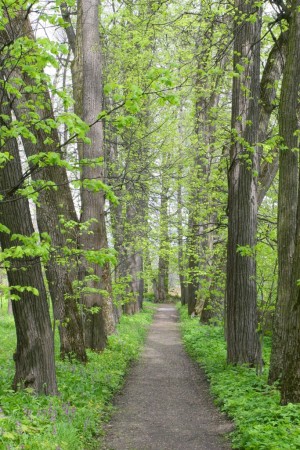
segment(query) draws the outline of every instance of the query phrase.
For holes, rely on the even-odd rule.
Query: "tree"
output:
[[[57,394],[54,355],[54,344],[46,293],[43,279],[40,259],[44,251],[39,252],[38,240],[34,238],[34,232],[27,198],[22,196],[18,190],[22,176],[22,171],[17,140],[10,136],[12,119],[8,99],[2,87],[1,90],[1,108],[0,112],[2,120],[1,130],[3,150],[1,154],[4,158],[1,163],[0,174],[0,190],[1,194],[0,209],[0,241],[3,254],[2,258],[6,263],[7,273],[11,295],[13,299],[13,313],[16,326],[17,346],[14,358],[16,369],[13,384],[13,389],[26,388],[31,388],[38,394]],[[25,244],[32,239],[30,246]]]
[[[214,316],[222,316],[224,283],[216,274],[224,271],[224,267],[220,270],[218,243],[224,242],[221,231],[226,225],[226,220],[224,212],[226,201],[226,178],[222,186],[221,175],[224,170],[224,150],[229,134],[223,130],[227,128],[229,112],[225,102],[226,94],[230,95],[230,89],[225,69],[228,65],[227,47],[230,46],[231,32],[226,6],[212,1],[201,5],[194,28],[191,45],[193,49],[193,71],[192,82],[193,86],[191,119],[194,130],[191,140],[190,164],[187,187],[188,197],[186,202],[189,212],[189,222],[187,238],[188,265],[187,269],[189,314],[197,313],[204,322],[210,321]]]
[[[271,116],[276,108],[276,97],[278,93],[278,83],[282,76],[286,58],[287,45],[288,39],[288,31],[283,31],[275,41],[269,53],[265,67],[263,71],[260,87],[260,105],[259,124],[258,141],[260,145],[268,143],[269,133],[269,125]],[[264,198],[273,181],[278,170],[278,154],[277,141],[275,141],[275,150],[273,142],[272,150],[272,155],[271,160],[269,152],[264,160],[262,149],[260,149],[259,162],[258,191],[258,207],[262,204]],[[271,140],[275,137],[271,136]]]
[[[276,326],[272,348],[271,365],[269,378],[270,382],[281,379],[281,400],[283,404],[300,401],[299,382],[299,332],[300,328],[299,317],[299,273],[300,269],[299,260],[300,231],[299,227],[300,211],[298,152],[298,119],[297,115],[300,80],[300,47],[299,43],[300,33],[300,2],[295,0],[291,2],[289,20],[289,35],[287,59],[283,75],[279,109],[279,131],[282,142],[280,147],[279,164],[279,190],[278,213],[278,297],[274,322]]]
[[[16,16],[9,17],[10,21],[2,35],[8,46],[14,44],[20,39],[28,39],[32,44],[32,48],[25,55],[21,55],[17,68],[13,58],[5,64],[5,88],[12,108],[19,123],[26,126],[31,135],[23,135],[22,140],[25,152],[31,171],[33,196],[35,190],[38,197],[36,210],[39,233],[46,233],[51,237],[52,251],[46,265],[46,275],[51,296],[55,320],[59,320],[60,346],[61,357],[72,356],[83,362],[87,361],[83,340],[82,324],[73,286],[75,271],[70,258],[67,265],[63,251],[68,248],[67,241],[70,237],[63,228],[61,221],[71,221],[75,224],[78,220],[74,206],[61,147],[57,128],[58,124],[54,115],[45,74],[40,70],[39,81],[35,80],[36,74],[31,75],[22,69],[30,58],[31,66],[39,67],[40,51],[36,44],[28,16],[25,12]],[[20,95],[16,95],[15,91],[19,92],[20,84],[23,88]],[[47,125],[51,121],[56,127]]]
[[[161,183],[160,206],[160,224],[159,241],[158,264],[158,268],[157,279],[155,279],[155,301],[158,303],[166,303],[168,295],[169,279],[169,243],[168,220],[168,200],[169,190],[166,184],[166,177],[164,171],[164,164],[166,156],[164,156],[162,163]]]
[[[257,152],[259,103],[260,42],[261,20],[261,11],[255,1],[244,2],[236,0],[235,5],[236,9],[234,39],[234,73],[232,95],[232,144],[230,150],[230,164],[228,176],[229,187],[228,200],[228,248],[227,271],[227,362],[235,364],[247,363],[253,366],[260,362],[261,356],[259,339],[257,331],[256,290],[256,272],[255,253],[257,222],[257,181],[258,157]]]
[[[83,281],[88,277],[88,288],[84,296],[85,314],[85,320],[84,325],[86,346],[96,350],[102,350],[105,346],[107,336],[115,331],[115,322],[112,303],[111,282],[110,270],[107,255],[109,258],[107,239],[105,216],[104,168],[102,164],[87,164],[82,167],[81,178],[81,223],[90,223],[89,229],[80,236],[80,248],[92,252],[99,249],[103,254],[95,258],[91,252],[90,262],[87,258],[88,254],[83,258],[79,278]],[[76,40],[76,52],[73,73],[73,87],[77,104],[75,111],[91,127],[88,136],[89,140],[79,145],[79,158],[92,162],[104,158],[103,125],[99,117],[102,110],[103,93],[102,88],[102,57],[99,27],[99,3],[95,0],[82,0],[78,5],[78,10]],[[94,184],[90,185],[89,180],[94,180]]]

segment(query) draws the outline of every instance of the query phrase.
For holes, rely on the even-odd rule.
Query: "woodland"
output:
[[[300,210],[299,155],[300,0],[100,0],[0,0],[0,288],[1,368],[0,425],[3,448],[95,448],[70,442],[52,447],[33,438],[44,428],[41,416],[73,405],[70,395],[61,394],[69,382],[83,385],[87,367],[92,367],[99,355],[104,358],[100,372],[109,378],[105,403],[122,381],[113,378],[126,370],[113,365],[135,358],[153,312],[148,302],[163,303],[178,298],[183,312],[183,333],[215,339],[223,346],[223,369],[252,374],[252,388],[264,382],[264,392],[275,392],[276,425],[281,413],[286,421],[285,433],[293,422],[299,427],[300,379]],[[238,443],[236,448],[300,448],[299,430],[291,447]],[[16,431],[9,417],[11,410],[21,419],[23,430]],[[128,336],[120,345],[120,328],[131,336],[137,326],[134,345]],[[113,353],[119,345],[122,356],[113,362]],[[69,380],[59,378],[68,372]],[[191,335],[186,345],[191,346]]]

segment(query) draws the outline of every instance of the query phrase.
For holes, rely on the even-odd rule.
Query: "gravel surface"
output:
[[[231,448],[224,435],[233,429],[232,422],[228,421],[216,408],[209,393],[208,383],[202,370],[187,355],[182,344],[179,331],[178,314],[175,308],[169,305],[161,305],[156,312],[154,320],[149,332],[144,351],[138,363],[133,367],[122,392],[117,396],[115,401],[116,411],[106,429],[107,434],[100,449],[107,450],[209,450],[227,449]]]

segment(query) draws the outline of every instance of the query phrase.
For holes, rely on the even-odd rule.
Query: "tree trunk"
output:
[[[188,227],[188,247],[187,251],[188,255],[188,281],[186,293],[186,299],[188,307],[188,314],[191,315],[195,313],[196,306],[197,302],[197,291],[199,287],[199,247],[199,226],[195,222],[193,215],[190,210],[189,214]]]
[[[213,261],[213,253],[214,237],[214,233],[207,230],[208,232],[206,239],[204,251],[205,251],[204,257],[205,259],[205,268],[206,274],[205,278],[206,284],[204,291],[203,300],[203,306],[200,317],[200,322],[206,324],[211,323],[212,319],[217,316],[217,304],[216,297],[212,293],[211,287],[214,283],[217,284],[215,279],[216,275],[216,270],[212,278],[210,271],[212,264],[218,264]],[[209,222],[211,225],[214,221],[214,217],[213,214]]]
[[[65,221],[72,221],[76,223],[77,219],[65,169],[57,166],[50,166],[33,172],[32,179],[36,181],[53,182],[56,187],[39,191],[39,204],[36,209],[38,227],[40,233],[48,233],[51,239],[51,243],[54,251],[46,265],[46,275],[53,306],[54,317],[59,323],[60,345],[60,353],[62,358],[73,356],[82,362],[86,362],[87,358],[84,345],[82,323],[72,284],[75,279],[76,260],[65,256],[64,249],[70,248],[71,244],[75,249],[76,242],[67,245],[67,239],[72,237],[71,234],[62,233],[63,226],[60,222],[60,217]],[[37,141],[35,145],[29,140],[23,139],[24,149],[27,157],[34,156],[43,145],[44,151],[54,151],[63,156],[57,148],[58,144],[58,136],[56,132],[52,131],[52,139],[57,145],[49,146],[43,144],[47,136],[42,130],[34,132]],[[16,116],[25,112],[21,109],[15,108]],[[49,104],[45,100],[45,105]]]
[[[238,364],[246,363],[250,365],[260,364],[261,358],[260,342],[257,332],[256,285],[256,270],[255,253],[257,222],[257,149],[259,101],[260,46],[261,14],[254,0],[245,2],[241,0],[235,0],[236,16],[234,51],[234,70],[238,74],[233,80],[232,117],[232,135],[233,141],[230,151],[229,188],[228,209],[229,209],[228,226],[227,292],[227,363]],[[256,14],[255,24],[249,21],[238,24],[239,15],[247,16]]]
[[[92,125],[88,134],[91,143],[84,142],[80,147],[80,158],[86,158],[90,160],[104,156],[103,126],[101,121],[95,122],[102,109],[102,58],[99,28],[99,4],[97,0],[80,0],[78,7],[77,33],[76,40],[77,47],[73,75],[74,88],[78,102],[76,111],[86,123]],[[102,266],[83,260],[79,276],[83,280],[91,273],[97,277],[87,283],[92,291],[84,295],[85,315],[85,342],[87,347],[97,350],[102,350],[105,346],[107,336],[115,331],[115,322],[112,302],[111,281],[109,263],[105,262]],[[96,192],[83,185],[81,191],[81,223],[96,219],[92,222],[88,232],[81,234],[80,245],[83,250],[99,250],[108,251],[105,217],[105,195],[102,189]],[[87,180],[99,180],[104,182],[104,167],[93,167],[89,165],[83,165],[81,178],[83,183]],[[106,291],[102,295],[101,291]]]
[[[139,311],[139,301],[138,303],[140,289],[139,282],[139,274],[141,270],[141,262],[136,248],[135,237],[132,235],[138,230],[134,230],[135,219],[138,213],[134,204],[132,203],[133,199],[131,198],[126,209],[126,222],[122,244],[126,249],[125,253],[126,257],[124,262],[126,267],[124,275],[130,278],[126,288],[126,293],[129,299],[131,299],[124,304],[124,313],[131,315]]]
[[[10,266],[7,270],[8,281],[10,286],[29,286],[38,290],[38,297],[29,291],[20,292],[15,291],[21,299],[13,302],[13,311],[16,328],[17,340],[17,348],[14,357],[16,368],[13,384],[13,389],[26,388],[32,388],[37,394],[57,394],[54,354],[54,343],[45,289],[40,261],[38,257],[25,257],[18,259],[10,259]],[[0,222],[10,230],[10,234],[0,233],[0,239],[2,250],[8,249],[21,243],[15,240],[11,241],[11,234],[19,234],[30,237],[34,231],[30,214],[28,200],[21,197],[12,189],[19,184],[22,177],[22,169],[16,140],[12,139],[5,144],[4,148],[14,158],[0,170],[0,190],[5,199],[0,202]],[[2,90],[2,103],[1,112],[10,118],[10,111],[8,107],[2,106],[6,100]]]
[[[183,235],[183,216],[182,211],[183,207],[182,194],[182,187],[180,183],[177,192],[177,197],[178,219],[178,224],[177,228],[178,238],[178,268],[179,272],[180,290],[181,304],[184,305],[187,303],[186,294],[186,285],[184,271],[184,258]],[[179,172],[182,173],[182,167]]]
[[[45,183],[53,183],[55,187],[48,189],[41,189],[39,193],[39,204],[36,209],[38,226],[40,233],[49,233],[54,251],[46,266],[46,275],[53,305],[54,318],[59,321],[60,345],[60,351],[62,359],[68,355],[73,355],[80,361],[85,362],[87,358],[84,347],[82,325],[75,298],[72,285],[74,278],[74,267],[72,272],[73,261],[64,262],[63,248],[67,247],[66,241],[70,236],[61,233],[60,217],[67,221],[71,220],[77,223],[77,218],[65,168],[57,166],[49,166],[32,171],[32,179],[37,183],[40,179]],[[32,128],[30,116],[32,110],[28,108],[27,104],[34,104],[37,100],[37,95],[25,91],[21,98],[13,97],[11,102],[16,118],[21,121],[27,120],[31,131],[37,140],[34,145],[30,139],[22,138],[24,148],[27,158],[38,155],[40,151],[57,153],[63,160],[58,133],[56,129],[52,129],[50,135],[41,128]],[[34,40],[33,32],[28,17],[19,15],[17,19],[13,19],[16,26],[7,28],[6,38],[8,42],[25,35]],[[54,119],[50,96],[45,84],[39,93],[38,98],[45,106],[44,110],[36,109],[42,123],[50,118]],[[8,76],[19,78],[28,86],[32,86],[34,92],[35,81],[24,73],[18,73],[16,69]],[[44,144],[48,138],[51,138],[52,144]],[[18,34],[14,34],[17,29]],[[58,261],[62,258],[63,262]]]
[[[271,115],[275,107],[275,100],[278,89],[277,87],[282,75],[286,59],[288,36],[288,31],[284,31],[276,41],[272,49],[269,54],[267,62],[263,72],[260,87],[261,96],[259,122],[259,131],[258,140],[261,144],[268,138],[268,128]],[[278,170],[278,164],[279,160],[278,155],[278,148],[274,149],[273,159],[271,162],[265,161],[261,164],[261,154],[259,160],[258,195],[258,207],[260,206],[274,179]]]
[[[292,2],[287,60],[282,83],[279,110],[279,133],[282,139],[282,145],[279,157],[279,188],[278,211],[278,294],[274,320],[273,337],[269,378],[270,383],[280,379],[283,371],[282,390],[282,399],[283,403],[290,401],[300,401],[299,388],[299,351],[298,347],[299,337],[299,303],[298,299],[299,293],[298,283],[299,275],[299,234],[299,194],[298,190],[299,182],[298,154],[299,140],[295,133],[298,129],[297,111],[300,80],[300,0]],[[298,222],[297,219],[297,206],[298,208]]]
[[[160,212],[160,246],[159,250],[158,273],[157,280],[155,301],[158,303],[165,303],[168,297],[169,259],[168,249],[169,247],[169,240],[167,220],[168,212],[168,190],[165,184],[164,180],[164,176],[162,176],[162,185]]]

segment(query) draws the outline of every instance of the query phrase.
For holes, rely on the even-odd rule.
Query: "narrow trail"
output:
[[[203,372],[187,355],[182,344],[179,331],[178,314],[175,308],[169,305],[161,305],[157,311],[147,339],[143,354],[139,362],[133,367],[123,391],[117,396],[115,403],[117,410],[112,419],[106,428],[107,433],[101,449],[106,450],[213,450],[230,449],[230,445],[225,441],[224,434],[232,429],[232,423],[224,418],[218,411],[214,405],[208,390],[208,385]]]

